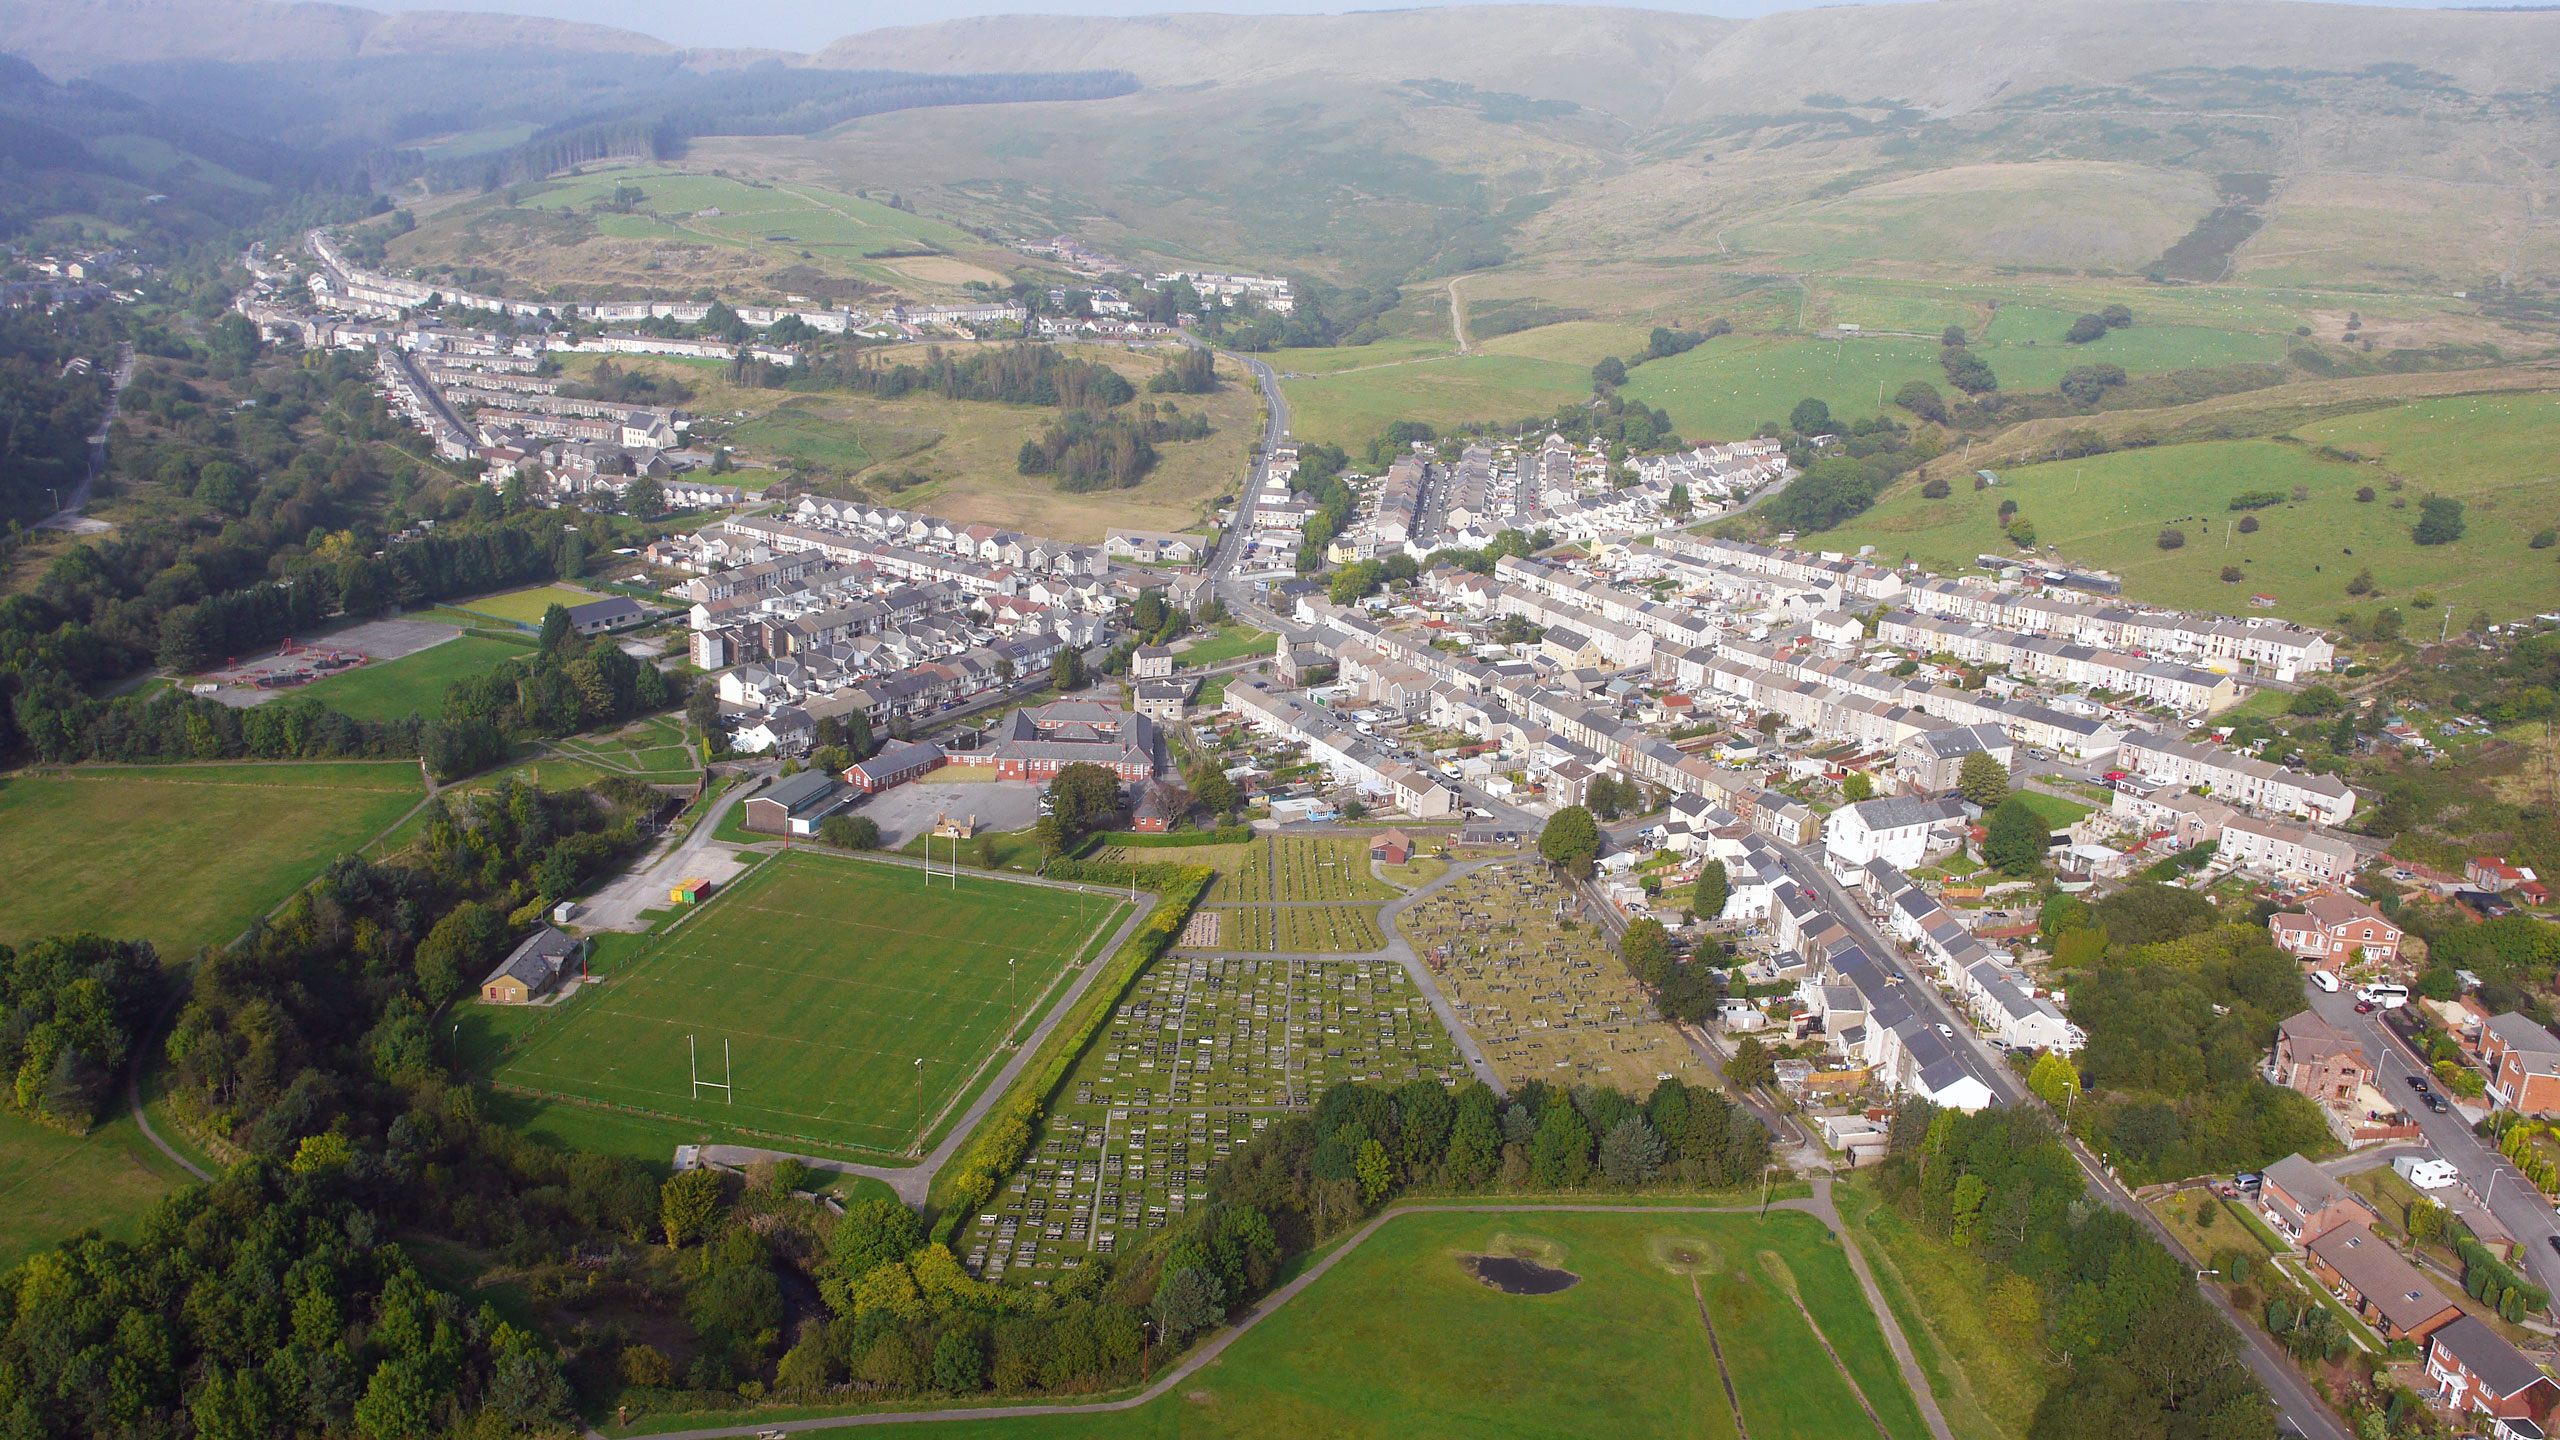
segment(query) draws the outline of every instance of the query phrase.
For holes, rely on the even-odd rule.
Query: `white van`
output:
[[[2325,992],[2334,994],[2339,992],[2341,987],[2339,979],[2332,971],[2314,969],[2309,976],[2312,983]]]
[[[2384,1010],[2400,1008],[2406,1004],[2408,999],[2408,987],[2394,983],[2362,985],[2356,992],[2358,999]]]

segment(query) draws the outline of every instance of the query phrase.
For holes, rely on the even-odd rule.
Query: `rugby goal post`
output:
[[[695,1037],[688,1033],[688,1058],[691,1075],[691,1098],[697,1099],[702,1088],[717,1088],[723,1091],[725,1103],[734,1104],[733,1080],[733,1067],[729,1039],[723,1039],[724,1080],[717,1082],[702,1080],[699,1076]]]

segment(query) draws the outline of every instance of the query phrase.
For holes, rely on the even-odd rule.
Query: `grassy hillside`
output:
[[[1979,553],[2009,554],[1995,511],[2002,501],[2015,501],[2051,554],[2121,573],[2132,598],[2206,610],[2249,612],[2251,595],[2272,595],[2277,615],[2324,624],[2347,610],[2367,616],[2384,605],[2400,606],[2414,631],[2452,609],[2457,629],[2478,612],[2505,621],[2560,606],[2560,552],[2530,549],[2528,539],[2560,515],[2560,472],[2548,458],[2547,437],[2560,422],[2560,396],[2480,396],[2411,403],[2302,426],[2295,438],[2172,445],[2000,470],[2001,485],[1978,492],[1960,484],[1946,499],[1928,500],[1907,482],[1866,514],[1824,536],[1828,547],[1872,545],[1888,560],[1909,557],[1944,573],[1969,568]],[[2464,501],[2466,532],[2452,544],[2420,547],[2412,538],[2419,498],[2430,492]],[[2229,509],[2231,497],[2250,490],[2290,493],[2299,485],[2308,497],[2247,513]],[[2380,589],[2373,596],[2349,596],[2347,583],[2367,569]],[[2163,551],[2156,542],[2165,527],[2187,535],[2183,548]],[[2238,533],[2242,513],[2260,521],[2256,534]],[[2241,569],[2237,582],[2221,579],[2226,565]]]
[[[1058,415],[1055,409],[942,399],[922,392],[889,401],[850,392],[802,392],[744,389],[720,383],[715,369],[648,356],[626,366],[675,377],[696,389],[696,412],[727,417],[726,437],[746,464],[802,474],[822,491],[850,496],[860,493],[910,509],[997,524],[1060,539],[1096,541],[1113,525],[1181,531],[1199,525],[1214,501],[1240,485],[1261,418],[1258,396],[1241,365],[1220,362],[1221,389],[1204,396],[1141,396],[1207,417],[1212,432],[1203,439],[1157,443],[1158,463],[1136,487],[1074,494],[1060,491],[1049,478],[1019,475],[1015,462],[1023,443]],[[1162,367],[1159,352],[1094,345],[1064,346],[1070,356],[1110,364],[1140,388]],[[886,351],[883,361],[922,360],[924,345]]]

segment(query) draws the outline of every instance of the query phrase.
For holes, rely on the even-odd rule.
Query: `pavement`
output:
[[[95,431],[88,437],[87,463],[82,477],[61,509],[34,527],[80,534],[93,534],[112,530],[111,524],[85,516],[84,511],[91,498],[94,482],[106,467],[108,442],[119,412],[121,395],[134,375],[134,346],[129,342],[121,345],[108,399]]]
[[[976,817],[981,830],[1018,831],[1034,825],[1039,817],[1038,801],[1045,787],[1030,781],[937,782],[930,775],[857,803],[843,813],[870,817],[882,830],[881,848],[895,850],[917,835],[930,831],[939,816]]]
[[[377,664],[415,654],[459,637],[461,628],[447,623],[395,617],[362,622],[299,638],[297,654],[287,655],[278,647],[205,673],[205,679],[221,687],[209,697],[234,708],[252,707],[295,694],[299,687],[260,689],[253,683],[259,676],[289,673],[310,667],[314,657],[333,651],[361,653],[369,664]],[[352,669],[333,673],[355,673]]]

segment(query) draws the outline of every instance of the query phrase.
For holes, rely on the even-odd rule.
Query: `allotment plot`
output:
[[[998,1068],[1003,1039],[1054,1001],[1069,972],[1109,940],[1129,907],[1114,897],[966,876],[956,891],[909,868],[796,853],[769,860],[618,972],[565,1002],[500,1059],[493,1076],[501,1085],[699,1123],[708,1131],[778,1148],[813,1145],[896,1155],[941,1130]]]

